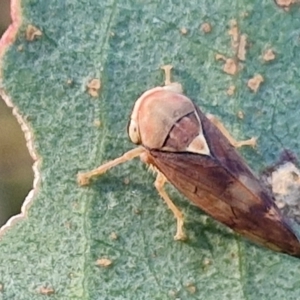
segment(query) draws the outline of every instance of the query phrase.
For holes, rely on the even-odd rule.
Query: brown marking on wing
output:
[[[211,156],[182,152],[164,152],[157,150],[149,150],[147,162],[157,167],[176,188],[196,205],[212,217],[252,240],[274,250],[300,257],[300,245],[287,220],[285,220],[276,206],[271,195],[264,189],[240,156],[221,133],[205,116],[200,110],[196,108],[201,120],[204,134],[211,151]]]
[[[186,149],[186,148],[195,138],[199,133],[199,121],[198,121],[194,112],[192,112],[175,123],[171,129],[163,145],[163,146],[165,150],[165,147],[172,149]],[[185,134],[188,130],[189,134]]]

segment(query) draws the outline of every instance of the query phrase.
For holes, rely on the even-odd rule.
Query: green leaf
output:
[[[187,243],[173,241],[176,225],[174,218],[153,187],[154,177],[140,161],[133,161],[113,169],[87,188],[78,187],[75,175],[81,170],[89,170],[133,148],[127,137],[126,127],[133,103],[143,91],[164,83],[160,65],[171,63],[174,67],[174,80],[181,82],[187,95],[197,103],[204,111],[218,115],[235,137],[240,139],[258,136],[257,150],[245,149],[241,152],[254,170],[258,171],[275,161],[283,148],[290,149],[299,155],[300,41],[300,20],[298,7],[285,12],[271,0],[226,2],[222,1],[172,1],[145,2],[141,1],[62,1],[22,0],[22,22],[15,41],[4,55],[2,65],[2,87],[32,130],[35,150],[38,154],[40,181],[27,216],[9,229],[0,241],[0,282],[3,286],[0,299],[42,299],[41,287],[53,289],[52,299],[298,299],[300,294],[300,260],[253,245],[202,213],[172,188],[168,187],[169,194],[186,216],[185,227],[190,239]],[[219,53],[228,58],[236,56],[228,33],[232,19],[237,21],[240,32],[248,36],[248,48],[242,70],[233,76],[222,72],[223,62],[214,58]],[[100,95],[93,99],[86,90],[87,85],[94,77],[101,80]],[[260,74],[265,78],[257,93],[249,91],[246,82],[256,74]],[[42,36],[26,41],[25,32],[30,23],[42,31]],[[275,60],[265,63],[260,56],[271,47],[276,54]],[[112,264],[109,268],[96,266],[96,261],[101,258],[111,259]],[[205,22],[212,24],[212,31],[206,34],[199,28]],[[237,88],[233,97],[225,93],[231,84]],[[239,111],[246,113],[243,119],[236,118]],[[95,126],[95,121],[101,121],[101,127]],[[112,238],[111,233],[117,234],[117,239]],[[17,11],[13,17],[17,23]]]

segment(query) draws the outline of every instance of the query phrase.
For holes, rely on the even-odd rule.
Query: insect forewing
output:
[[[263,187],[234,148],[223,135],[206,117],[195,105],[196,111],[201,121],[203,133],[210,150],[210,155],[204,155],[196,153],[182,152],[171,152],[149,149],[149,162],[159,169],[174,186],[197,206],[217,220],[225,224],[250,239],[274,250],[287,253],[296,256],[300,256],[300,244],[288,222],[281,214],[275,204],[271,194]]]

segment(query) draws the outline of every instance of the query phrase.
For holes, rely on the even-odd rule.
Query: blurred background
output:
[[[33,174],[32,167],[33,161],[30,156],[25,143],[25,138],[20,126],[12,114],[12,110],[6,106],[5,102],[0,97],[0,227],[13,215],[19,214],[23,202],[28,193],[31,189],[33,184]],[[0,0],[0,37],[2,35],[11,22],[10,15],[10,0]]]

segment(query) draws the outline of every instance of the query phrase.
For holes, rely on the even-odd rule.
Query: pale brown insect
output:
[[[238,153],[234,148],[246,145],[255,146],[255,139],[239,142],[235,141],[221,123],[211,115],[205,116],[197,106],[188,98],[182,94],[181,84],[170,82],[170,74],[171,66],[163,66],[166,76],[165,87],[156,87],[145,92],[135,103],[128,128],[129,137],[133,143],[141,146],[129,151],[122,156],[101,166],[93,171],[78,174],[78,181],[80,185],[86,185],[92,177],[101,175],[111,168],[139,156],[143,162],[152,166],[157,172],[155,183],[156,188],[174,214],[177,224],[176,240],[182,240],[186,238],[183,228],[183,216],[164,190],[164,184],[168,181],[197,206],[217,220],[253,241],[277,251],[282,252],[295,256],[300,256],[300,244],[288,221],[282,215],[274,202],[273,196],[264,188]]]

